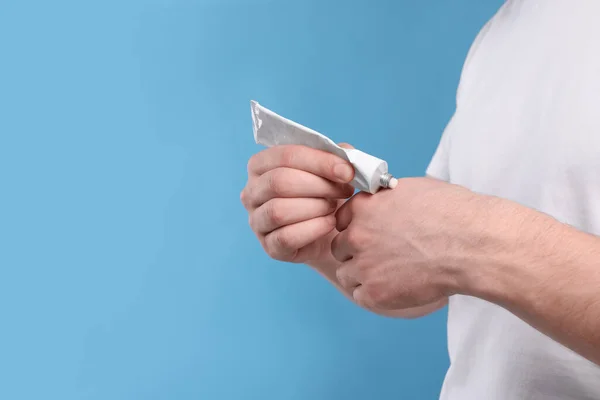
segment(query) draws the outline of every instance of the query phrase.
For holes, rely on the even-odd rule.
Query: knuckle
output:
[[[353,206],[356,207],[363,207],[368,201],[371,197],[371,195],[365,192],[358,192],[353,198]]]
[[[340,240],[341,236],[339,235],[338,235],[334,237],[330,244],[330,249],[329,249],[331,253],[335,259],[338,259],[338,250],[340,246]]]
[[[245,188],[241,191],[240,195],[240,199],[241,203],[245,206],[249,204],[249,195],[248,190],[249,189]]]
[[[265,213],[268,220],[273,224],[278,226],[282,225],[285,221],[285,213],[282,209],[281,204],[274,199],[270,201],[265,205]]]
[[[249,158],[247,165],[247,170],[250,175],[254,170],[255,170],[258,163],[259,153],[257,154],[255,154]]]
[[[275,260],[282,261],[286,261],[282,254],[278,249],[274,248],[271,246],[267,246],[265,249],[268,256],[273,259]]]
[[[379,308],[380,307],[384,307],[387,299],[386,292],[382,290],[380,286],[372,284],[365,285],[365,293],[367,298],[365,299],[371,306]]]
[[[293,261],[296,252],[291,250],[287,250],[277,246],[277,245],[272,243],[270,244],[266,244],[265,249],[269,257],[275,260],[287,262]]]
[[[284,232],[279,232],[274,237],[277,247],[282,250],[285,251],[291,250],[291,241],[289,235],[284,234]]]
[[[257,210],[253,210],[255,211],[249,213],[248,218],[248,223],[253,232],[258,235],[260,236],[264,235],[264,224],[262,220],[262,216],[261,216],[259,211]]]
[[[292,166],[293,165],[297,154],[294,148],[289,146],[282,148],[280,157],[280,161],[281,165],[288,167]]]
[[[335,272],[336,279],[341,282],[345,275],[344,272],[343,268],[338,268]]]
[[[276,248],[270,239],[269,235],[268,234],[264,239],[263,243],[263,247],[265,251],[270,258],[278,260],[279,258],[280,251]]]
[[[289,235],[286,234],[285,231],[279,230],[274,232],[269,235],[270,246],[272,250],[277,254],[284,254],[293,251],[292,244],[291,246],[292,241]]]
[[[267,184],[271,192],[276,195],[280,195],[284,194],[285,188],[285,182],[282,178],[282,174],[275,170],[269,174]]]
[[[274,259],[278,259],[278,255],[277,251],[273,247],[266,243],[264,247],[265,251],[269,257]]]
[[[248,184],[244,189],[241,194],[240,197],[243,205],[248,209],[252,207],[253,205],[255,194],[255,186]]]
[[[348,244],[351,247],[356,249],[362,247],[362,246],[364,242],[364,236],[358,229],[354,228],[350,227],[352,228],[348,228],[346,240]]]
[[[335,175],[335,168],[340,162],[337,157],[337,156],[326,154],[322,164],[323,171],[326,175],[324,176],[329,176],[334,177]]]
[[[347,271],[343,268],[338,268],[336,271],[335,275],[337,280],[340,284],[342,287],[346,288],[347,286]]]

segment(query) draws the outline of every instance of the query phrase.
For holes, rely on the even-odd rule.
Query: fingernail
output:
[[[334,167],[334,173],[336,177],[340,182],[344,183],[348,182],[352,179],[354,171],[352,167],[346,164],[339,164]]]

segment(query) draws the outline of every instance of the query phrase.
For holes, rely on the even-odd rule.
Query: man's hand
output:
[[[417,309],[430,306],[454,294],[476,297],[503,307],[548,336],[600,366],[600,238],[576,229],[550,216],[506,199],[478,194],[462,187],[427,178],[401,179],[394,190],[384,190],[374,195],[358,194],[337,211],[337,230],[341,232],[332,240],[332,253],[341,263],[337,270],[337,279],[346,291],[350,292],[356,302],[366,308],[385,310]]]
[[[355,191],[348,183],[352,180],[354,170],[347,162],[331,154],[300,146],[279,146],[264,150],[251,158],[248,164],[248,182],[241,194],[242,202],[249,213],[249,220],[252,228],[266,252],[274,259],[296,263],[305,263],[313,268],[326,278],[347,297],[352,299],[352,293],[341,286],[336,277],[336,271],[341,264],[331,254],[331,242],[337,234],[335,212]],[[446,298],[438,302],[421,307],[402,310],[380,310],[373,307],[367,308],[372,312],[389,317],[402,318],[417,318],[435,311],[446,304]],[[342,147],[351,148],[348,144],[341,144]]]
[[[470,240],[477,242],[477,232],[473,221],[480,207],[474,203],[485,201],[466,189],[429,178],[400,179],[398,186],[393,190],[383,190],[374,195],[359,193],[337,212],[337,229],[340,233],[332,242],[332,255],[343,264],[337,269],[337,279],[344,288],[350,292],[357,303],[367,308],[395,310],[425,306],[443,301],[454,292],[452,278],[447,268],[460,262],[460,255]]]
[[[249,214],[249,223],[266,252],[273,258],[282,261],[297,263],[333,261],[329,247],[335,225],[335,212],[341,200],[352,196],[354,190],[348,183],[353,179],[354,169],[348,162],[332,154],[303,146],[277,146],[262,151],[251,158],[248,164],[248,182],[241,194],[241,200]]]

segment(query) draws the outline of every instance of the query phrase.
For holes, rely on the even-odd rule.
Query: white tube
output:
[[[397,180],[388,174],[388,167],[387,162],[356,149],[344,149],[340,147],[327,137],[311,129],[285,118],[262,106],[255,101],[251,101],[251,108],[255,143],[269,147],[280,145],[302,145],[332,153],[346,160],[354,166],[355,176],[351,184],[356,189],[374,194],[382,187],[394,188],[397,184]]]

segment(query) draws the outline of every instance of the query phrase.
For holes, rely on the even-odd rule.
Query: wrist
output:
[[[472,224],[460,246],[461,250],[460,254],[448,263],[447,271],[450,294],[461,294],[480,298],[501,305],[510,302],[513,297],[525,295],[523,289],[535,285],[541,268],[545,268],[548,264],[557,262],[555,253],[559,243],[572,233],[568,227],[547,215],[503,199],[488,197],[480,199],[482,208],[474,214],[476,219]]]

